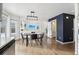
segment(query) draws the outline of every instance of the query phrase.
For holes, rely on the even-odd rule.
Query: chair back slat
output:
[[[31,37],[33,39],[37,39],[37,34],[32,34]]]

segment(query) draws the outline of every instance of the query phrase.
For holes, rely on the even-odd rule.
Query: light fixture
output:
[[[66,15],[66,19],[69,19],[68,15],[67,17]]]
[[[30,15],[27,15],[27,20],[38,20],[38,18],[39,17],[35,16],[35,12],[34,11],[30,11]]]
[[[53,26],[55,24],[54,20],[53,22]]]

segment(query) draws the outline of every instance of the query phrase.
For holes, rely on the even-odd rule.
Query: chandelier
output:
[[[35,16],[35,12],[34,11],[30,11],[30,15],[27,15],[27,20],[38,20],[38,18],[39,17]]]

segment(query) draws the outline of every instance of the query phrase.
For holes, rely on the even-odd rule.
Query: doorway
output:
[[[57,37],[56,34],[56,28],[57,30],[56,23],[57,25],[56,20],[57,19],[55,19],[51,21],[51,28],[52,34],[52,38],[56,38]]]

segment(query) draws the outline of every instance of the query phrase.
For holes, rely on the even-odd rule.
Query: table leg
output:
[[[39,40],[41,41],[40,44],[42,47],[42,38]]]
[[[28,46],[28,39],[26,39],[26,46]]]

